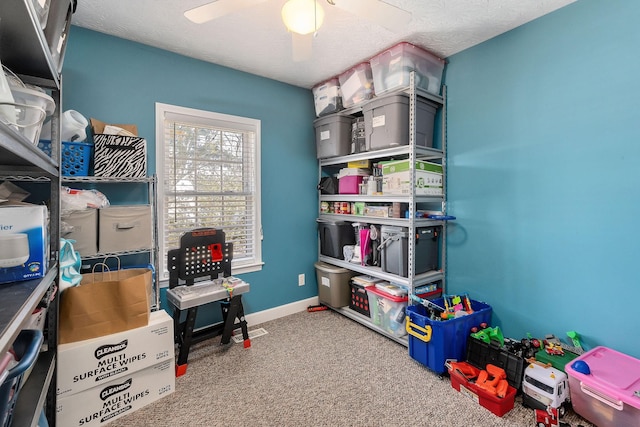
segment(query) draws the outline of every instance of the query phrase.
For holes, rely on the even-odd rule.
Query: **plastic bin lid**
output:
[[[345,273],[350,272],[352,271],[345,268],[335,266],[322,262],[319,261],[314,264],[317,269],[324,272],[329,273]]]
[[[339,86],[339,79],[337,75],[333,77],[323,81],[316,84],[312,87],[312,91],[316,90],[322,86],[327,84],[331,84],[337,86]]]
[[[565,366],[565,370],[570,377],[576,378],[591,388],[595,388],[604,393],[635,407],[640,409],[640,399],[633,395],[635,391],[640,389],[640,360],[604,346],[598,346],[576,358]],[[584,374],[575,369],[572,365],[582,361],[588,365],[590,374]]]
[[[401,297],[389,294],[379,289],[374,286],[370,286],[372,287],[367,287],[367,291],[377,295],[384,298],[388,299],[394,302],[405,302],[409,301],[407,296]]]
[[[322,223],[336,225],[341,225],[350,224],[350,222],[341,220],[330,220],[321,218],[317,218],[316,220],[318,223]]]

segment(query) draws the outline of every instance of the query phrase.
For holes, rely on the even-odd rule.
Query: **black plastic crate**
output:
[[[368,295],[365,287],[361,285],[350,282],[351,290],[351,300],[349,306],[349,308],[355,311],[368,317],[370,317],[369,302]]]
[[[498,347],[497,343],[492,342],[488,344],[483,341],[473,337],[469,336],[467,342],[467,362],[480,369],[485,369],[487,364],[491,364],[502,368],[506,373],[508,383],[520,392],[525,366],[525,360],[521,357],[510,352],[503,348]]]

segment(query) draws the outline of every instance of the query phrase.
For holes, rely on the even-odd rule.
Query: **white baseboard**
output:
[[[309,305],[317,305],[319,302],[317,296],[306,299],[254,313],[249,314],[245,316],[249,329],[254,325],[256,325],[292,314],[305,311]]]

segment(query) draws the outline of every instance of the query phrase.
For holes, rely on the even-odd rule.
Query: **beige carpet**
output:
[[[312,313],[303,312],[259,325],[250,325],[249,329],[263,327],[269,334],[253,339],[251,348],[245,350],[241,344],[218,345],[219,337],[192,347],[187,374],[176,379],[176,392],[129,415],[112,422],[110,426],[323,426],[416,426],[459,427],[482,426],[528,427],[536,425],[533,410],[524,408],[517,397],[514,409],[500,418],[451,387],[449,379],[440,377],[409,357],[407,348],[333,311],[323,311]],[[573,427],[581,424],[587,427],[592,425],[570,412],[562,419]]]

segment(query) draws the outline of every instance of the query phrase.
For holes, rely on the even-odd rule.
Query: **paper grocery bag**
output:
[[[79,286],[69,288],[62,292],[60,302],[59,327],[59,344],[90,339],[148,325],[150,306],[150,298],[152,286],[152,272],[148,268],[119,270],[110,272],[96,272],[82,275],[82,280]]]

